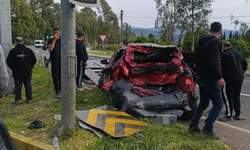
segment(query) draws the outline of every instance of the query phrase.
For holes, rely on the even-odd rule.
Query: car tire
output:
[[[190,109],[191,108],[192,109],[188,111],[188,110],[183,109],[184,113],[183,114],[180,118],[182,120],[191,120],[193,118],[194,112],[197,106],[198,97],[194,95],[191,93],[189,93],[187,97],[188,101],[188,105]]]

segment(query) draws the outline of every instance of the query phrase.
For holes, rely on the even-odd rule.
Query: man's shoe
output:
[[[224,122],[230,122],[234,120],[230,117],[225,116],[223,117],[218,119],[219,121]]]
[[[28,100],[27,99],[27,103],[31,103],[32,101],[32,99]]]
[[[221,139],[217,136],[216,135],[212,130],[210,131],[203,129],[202,132],[203,135],[208,138],[215,140],[219,140]]]
[[[22,104],[20,100],[16,100],[15,99],[14,104],[16,104],[16,106],[18,106]]]
[[[61,99],[61,93],[57,93],[56,96],[57,99]]]
[[[189,133],[193,134],[197,133],[201,133],[201,129],[198,127],[192,127],[190,125],[188,129]]]
[[[84,88],[80,87],[82,88],[77,88],[78,91],[84,91]]]
[[[245,120],[245,118],[241,118],[241,116],[239,115],[236,116],[236,115],[232,117],[236,120]]]

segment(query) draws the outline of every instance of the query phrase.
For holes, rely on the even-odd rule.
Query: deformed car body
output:
[[[174,46],[162,46],[154,44],[144,44],[132,43],[114,53],[110,60],[102,60],[101,63],[106,65],[102,72],[102,76],[99,81],[99,86],[107,92],[115,107],[116,107],[136,117],[155,117],[159,115],[172,114],[180,117],[184,119],[191,119],[193,115],[193,110],[196,106],[197,97],[195,95],[195,74],[191,68],[184,62],[182,53]]]

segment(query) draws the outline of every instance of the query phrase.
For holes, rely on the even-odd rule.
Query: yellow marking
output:
[[[118,119],[120,118],[106,118],[105,124],[105,128],[104,131],[114,137],[115,137],[115,124],[117,123],[121,123],[134,125],[143,126],[147,126],[147,124],[141,121],[137,120],[120,119]],[[125,132],[125,136],[132,134],[134,133],[131,133]]]
[[[87,123],[93,126],[95,126],[98,116],[98,114],[102,114],[113,115],[118,115],[131,117],[132,116],[124,112],[118,111],[102,110],[96,110],[92,109],[90,110],[89,111],[89,112],[86,122]]]
[[[127,136],[128,136],[132,134],[140,131],[141,129],[127,128],[127,126],[124,130],[124,134]]]

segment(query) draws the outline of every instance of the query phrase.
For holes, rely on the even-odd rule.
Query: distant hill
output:
[[[137,36],[141,36],[142,33],[144,37],[145,36],[147,37],[150,35],[148,34],[153,34],[155,38],[159,39],[160,37],[160,33],[159,35],[160,30],[155,28],[143,28],[135,27],[131,27],[131,29],[136,35]],[[223,34],[225,31],[226,35],[226,38],[230,37],[229,36],[230,31],[232,31],[233,35],[237,30],[231,30],[225,29],[224,31],[223,29]],[[177,30],[174,35],[174,38],[176,42],[177,42],[181,33],[180,30]]]

